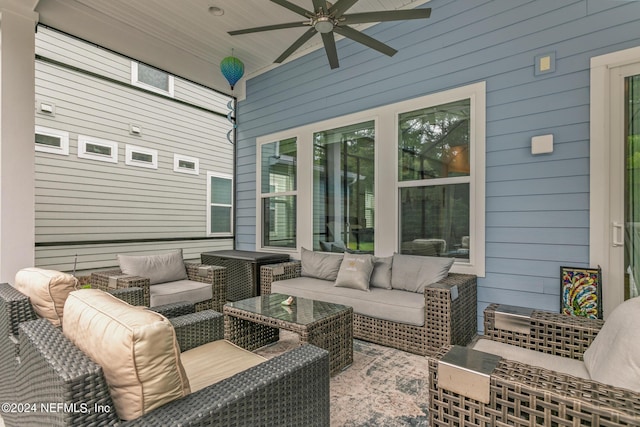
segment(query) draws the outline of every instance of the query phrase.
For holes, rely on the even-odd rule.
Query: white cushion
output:
[[[79,348],[96,363],[102,367],[117,414],[121,419],[130,420],[137,418],[164,404],[189,394],[189,385],[186,374],[180,361],[180,351],[173,326],[164,316],[141,307],[134,307],[105,292],[95,289],[82,289],[69,294],[65,306],[65,314],[63,324],[63,333]]]
[[[541,352],[499,342],[488,339],[480,339],[473,345],[473,349],[497,355],[509,360],[513,360],[518,362],[551,370],[586,379],[590,378],[589,374],[583,362],[575,359],[543,353]]]
[[[152,255],[129,255],[117,254],[120,268],[123,273],[129,275],[149,278],[151,285],[173,281],[187,279],[187,274],[182,254],[182,250],[178,249],[167,253]]]
[[[196,391],[230,377],[251,367],[258,365],[266,360],[264,357],[241,348],[228,341],[222,340],[217,340],[181,353],[181,360],[188,378],[192,393]]]
[[[51,270],[46,270],[38,268],[25,268],[17,272],[15,279],[15,288],[28,297],[34,310],[37,315],[48,320],[56,327],[61,326],[63,319],[64,305],[69,293],[76,289],[78,281],[75,277],[69,274]]]
[[[449,271],[455,260],[454,258],[415,256],[399,254],[394,254],[393,257],[391,283],[393,289],[398,289],[420,293],[424,292],[424,287],[437,282],[448,276]]]
[[[615,308],[607,318],[604,325],[583,355],[584,361],[592,379],[602,383],[632,390],[640,393],[640,326],[640,296],[626,301]]]
[[[335,286],[340,287],[344,287],[367,291],[369,290],[369,282],[374,266],[374,259],[372,255],[364,254],[353,254],[345,253],[335,282]]]
[[[184,301],[194,303],[198,303],[204,301],[211,300],[213,296],[212,284],[188,280],[179,280],[166,283],[158,284],[150,287],[150,306],[155,306]]]
[[[326,280],[335,281],[342,262],[342,255],[325,254],[325,253],[311,251],[304,248],[301,249],[301,276],[310,277]]]

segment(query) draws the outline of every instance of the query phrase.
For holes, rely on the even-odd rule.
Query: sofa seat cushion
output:
[[[528,365],[535,366],[585,379],[590,379],[590,375],[586,368],[584,362],[571,358],[547,354],[541,352],[499,342],[488,339],[479,339],[473,347],[476,350],[497,355],[505,359],[517,361]]]
[[[272,282],[271,293],[279,293],[345,305],[353,307],[355,313],[379,319],[420,326],[424,325],[424,316],[425,306],[424,295],[416,293],[397,290],[391,290],[370,287],[370,292],[363,292],[356,289],[337,287],[330,281],[306,277],[296,278]]]
[[[15,287],[22,293],[28,296],[34,310],[37,315],[50,321],[54,326],[58,327],[62,325],[63,317],[64,305],[69,293],[75,290],[78,283],[78,281],[73,275],[52,270],[48,270],[37,268],[25,268],[18,271],[15,277]]]
[[[232,376],[249,368],[268,360],[259,355],[246,350],[226,340],[217,340],[181,353],[181,361],[184,367],[192,392],[195,392],[210,385]]]
[[[125,421],[135,419],[158,407],[189,394],[190,389],[186,374],[180,360],[180,351],[173,326],[168,319],[158,313],[130,305],[107,293],[97,289],[83,289],[70,293],[65,304],[65,315],[63,321],[63,334],[96,363],[101,366],[118,416]]]
[[[188,280],[179,280],[150,286],[150,305],[155,306],[184,301],[196,303],[212,299],[213,295],[212,287],[211,283],[206,283]]]

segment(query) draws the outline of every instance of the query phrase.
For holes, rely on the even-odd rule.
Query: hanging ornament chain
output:
[[[227,105],[229,112],[226,117],[232,125],[232,129],[227,134],[227,139],[232,145],[234,142],[232,135],[237,128],[236,106],[235,97],[233,93],[235,84],[241,79],[244,73],[244,64],[237,58],[233,56],[233,48],[231,56],[225,58],[221,61],[220,66],[221,72],[228,81],[230,85],[232,93],[232,98]]]

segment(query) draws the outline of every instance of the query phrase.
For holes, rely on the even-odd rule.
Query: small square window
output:
[[[45,152],[64,155],[69,155],[69,132],[39,126],[35,126],[35,150],[41,152]]]
[[[199,159],[197,158],[176,154],[174,154],[174,172],[185,173],[190,174],[199,175]]]
[[[141,147],[130,145],[126,145],[126,151],[125,164],[130,166],[134,166],[155,169],[157,169],[157,162],[158,154],[157,150]]]
[[[78,157],[105,162],[118,163],[118,146],[117,142],[110,141],[81,135],[78,138]]]
[[[135,86],[173,97],[174,95],[174,76],[145,64],[133,61],[131,63],[131,83]]]

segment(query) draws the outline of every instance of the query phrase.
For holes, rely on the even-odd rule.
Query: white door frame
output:
[[[613,173],[623,173],[623,171],[612,168],[611,141],[613,136],[620,128],[612,122],[612,117],[620,116],[620,103],[616,107],[611,91],[613,79],[623,66],[640,62],[640,46],[596,57],[591,58],[590,132],[590,266],[594,267],[598,265],[602,268],[603,299],[603,311],[605,318],[624,298],[623,288],[624,278],[622,271],[617,271],[611,263],[611,250],[624,251],[624,247],[613,247],[614,232],[621,232],[612,226],[613,221],[623,223],[625,218],[612,217],[610,203],[619,203],[619,195],[611,191]],[[624,226],[622,226],[622,237],[624,240]]]

